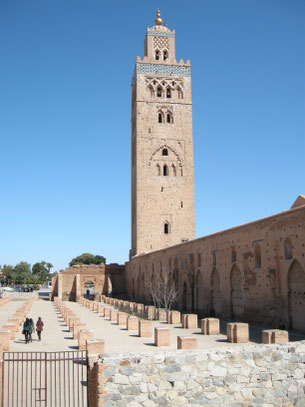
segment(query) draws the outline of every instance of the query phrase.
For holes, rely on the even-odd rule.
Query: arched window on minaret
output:
[[[183,99],[183,93],[180,87],[177,87],[178,99]]]
[[[159,164],[157,164],[156,167],[156,172],[159,177],[161,174],[161,168]]]
[[[163,231],[164,229],[164,234],[169,234],[170,232],[170,226],[168,222],[165,222],[164,225]]]
[[[162,151],[162,156],[168,156],[168,149],[167,148],[163,148]]]
[[[148,90],[149,92],[151,97],[154,97],[155,93],[154,89],[152,85],[150,85],[148,86]]]
[[[172,115],[169,111],[168,113],[167,111],[166,118],[167,123],[173,123],[173,120]]]
[[[155,52],[155,59],[158,60],[160,59],[160,52],[161,51],[157,50]]]
[[[163,123],[163,116],[162,112],[159,112],[158,115],[158,123]]]
[[[171,169],[172,167],[172,172],[173,176],[177,176],[177,173],[176,168],[174,164],[172,164]]]
[[[169,51],[165,50],[163,52],[163,59],[165,62],[168,58],[168,52]]]
[[[169,170],[167,165],[165,163],[163,166],[163,176],[168,176],[169,174]]]
[[[162,87],[160,86],[158,86],[157,91],[157,97],[162,97]]]
[[[166,90],[166,96],[167,98],[171,98],[171,89],[168,87]]]

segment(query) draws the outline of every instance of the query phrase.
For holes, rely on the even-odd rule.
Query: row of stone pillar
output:
[[[27,299],[22,305],[22,306],[18,308],[12,316],[8,318],[7,323],[2,326],[0,333],[0,352],[5,351],[9,351],[10,347],[10,341],[15,339],[15,335],[19,332],[19,328],[23,323],[26,317],[32,306],[34,299]],[[3,300],[7,300],[4,297]]]
[[[139,317],[149,320],[157,320],[171,324],[181,324],[184,329],[194,329],[198,328],[198,318],[197,314],[182,314],[177,310],[167,311],[164,309],[158,309],[151,305],[147,306],[143,304],[114,298],[103,295],[101,298],[101,302],[114,307],[128,314],[134,314]],[[249,342],[249,324],[242,322],[231,322],[227,324],[227,340],[231,343],[244,343]],[[289,341],[288,332],[283,330],[274,329],[262,330],[262,343],[266,344],[271,343],[281,343]],[[219,319],[215,318],[204,318],[200,320],[201,333],[205,335],[218,335],[220,332],[220,326]],[[115,310],[111,317],[112,322],[117,320],[118,325],[126,324],[127,329],[131,329],[135,330],[136,321],[130,318],[125,322],[126,316],[121,312],[115,314]],[[87,306],[97,310],[100,305],[84,298],[81,300],[87,302]],[[109,317],[110,310],[107,310],[105,317]],[[167,335],[164,331],[162,335]]]
[[[95,339],[92,331],[86,328],[86,324],[82,322],[72,310],[56,297],[55,296],[54,301],[56,306],[63,318],[73,337],[73,339],[78,340],[78,350],[87,350],[89,356],[104,354],[104,339]]]

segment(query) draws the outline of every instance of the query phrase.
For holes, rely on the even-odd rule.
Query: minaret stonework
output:
[[[181,60],[177,62],[175,58],[175,31],[161,25],[162,21],[158,13],[155,26],[147,29],[144,45],[144,58],[137,57],[132,84],[132,115],[131,119],[132,133],[132,240],[131,257],[136,255],[153,251],[177,244],[195,238],[194,189],[193,160],[192,112],[190,62]]]

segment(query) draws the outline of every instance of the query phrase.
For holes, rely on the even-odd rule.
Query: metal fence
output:
[[[88,407],[87,377],[87,371],[88,367],[86,351],[64,351],[60,352],[3,352],[2,389],[2,407]]]

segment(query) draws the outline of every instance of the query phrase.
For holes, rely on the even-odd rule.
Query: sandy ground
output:
[[[177,343],[177,336],[193,336],[197,338],[198,342],[198,349],[204,349],[236,347],[246,345],[238,344],[229,344],[226,340],[225,329],[226,325],[224,321],[221,325],[222,335],[206,336],[201,334],[199,329],[184,329],[177,325],[170,325],[157,321],[153,321],[153,327],[165,327],[170,328],[171,334],[171,347],[155,347],[153,336],[149,338],[141,338],[137,335],[137,331],[127,331],[124,326],[119,326],[98,314],[79,304],[74,302],[64,302],[68,307],[75,312],[82,322],[86,324],[87,328],[93,331],[95,338],[101,338],[105,340],[105,353],[112,353],[143,352],[152,352],[176,349]],[[32,318],[36,322],[40,315],[44,323],[44,328],[41,342],[38,341],[36,331],[33,335],[33,343],[25,344],[21,327],[16,337],[15,341],[11,341],[10,351],[65,351],[77,349],[77,341],[72,339],[72,336],[53,302],[42,299],[34,302],[28,316]],[[12,302],[0,307],[0,322],[1,326],[6,322],[8,317],[20,306],[20,302]],[[261,328],[251,326],[250,333],[251,342],[261,342]],[[290,334],[290,340],[296,340],[305,339],[305,335]]]

